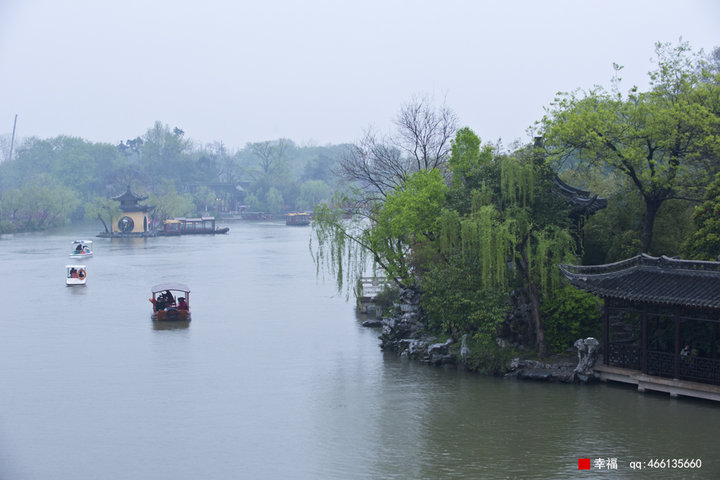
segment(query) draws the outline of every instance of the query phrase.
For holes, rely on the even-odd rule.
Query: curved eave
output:
[[[618,271],[594,274],[588,273],[577,273],[569,271],[567,266],[559,266],[562,272],[573,286],[603,298],[621,300],[640,303],[648,303],[704,309],[720,310],[720,275],[716,272],[702,272],[691,270],[665,270],[658,268],[635,265]]]

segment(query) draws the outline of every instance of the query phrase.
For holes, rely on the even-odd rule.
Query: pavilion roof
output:
[[[555,186],[555,190],[560,196],[564,198],[571,208],[571,215],[584,215],[588,216],[593,214],[598,211],[607,207],[607,199],[599,197],[598,195],[593,195],[589,192],[569,185],[564,182],[556,175],[553,179]]]
[[[143,196],[138,195],[131,191],[130,186],[128,186],[126,192],[111,198],[114,200],[119,201],[122,203],[128,204],[132,203],[136,203],[140,201],[145,200],[149,197]]]
[[[675,259],[664,256],[656,257],[643,254],[611,264],[592,266],[560,265],[560,269],[573,286],[594,294],[603,298],[623,300],[640,303],[651,303],[709,309],[720,309],[720,262],[713,262]]]

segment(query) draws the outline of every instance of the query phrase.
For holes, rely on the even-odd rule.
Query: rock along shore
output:
[[[451,348],[458,341],[450,338],[444,342],[438,342],[436,337],[428,336],[423,333],[420,320],[419,293],[411,289],[405,289],[400,292],[399,303],[395,305],[395,314],[387,318],[368,320],[362,323],[367,327],[381,328],[380,346],[383,351],[392,351],[403,357],[433,365],[455,365],[459,367],[467,368],[466,359],[471,352],[465,343],[465,338],[460,339],[460,347]],[[522,360],[518,358],[513,358],[506,367],[505,377],[540,381],[570,383],[588,383],[597,380],[593,369],[599,350],[599,342],[593,338],[576,340],[575,347],[578,351],[578,362],[573,362],[568,359],[547,363],[536,360]]]

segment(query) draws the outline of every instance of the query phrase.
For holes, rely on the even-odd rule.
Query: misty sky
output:
[[[242,148],[246,143],[286,137],[301,145],[354,142],[370,127],[386,132],[401,106],[420,94],[430,96],[454,109],[462,125],[470,127],[485,141],[529,140],[525,130],[540,118],[557,91],[610,85],[613,61],[623,65],[623,92],[635,84],[645,88],[656,41],[678,43],[679,37],[707,53],[720,44],[720,2],[716,0],[491,1],[469,0],[253,0],[0,0],[0,137],[11,135],[14,115],[18,114],[17,137],[71,135],[92,141],[113,143],[143,135],[156,121],[185,130],[186,137],[200,144],[222,140],[229,149]]]

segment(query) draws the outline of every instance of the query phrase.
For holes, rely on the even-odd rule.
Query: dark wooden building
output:
[[[718,355],[718,346],[720,322],[720,262],[695,261],[649,256],[644,254],[612,264],[593,266],[560,265],[561,269],[572,285],[604,299],[603,363],[608,366],[637,371],[648,376],[669,378],[676,380],[720,385],[720,359]]]

